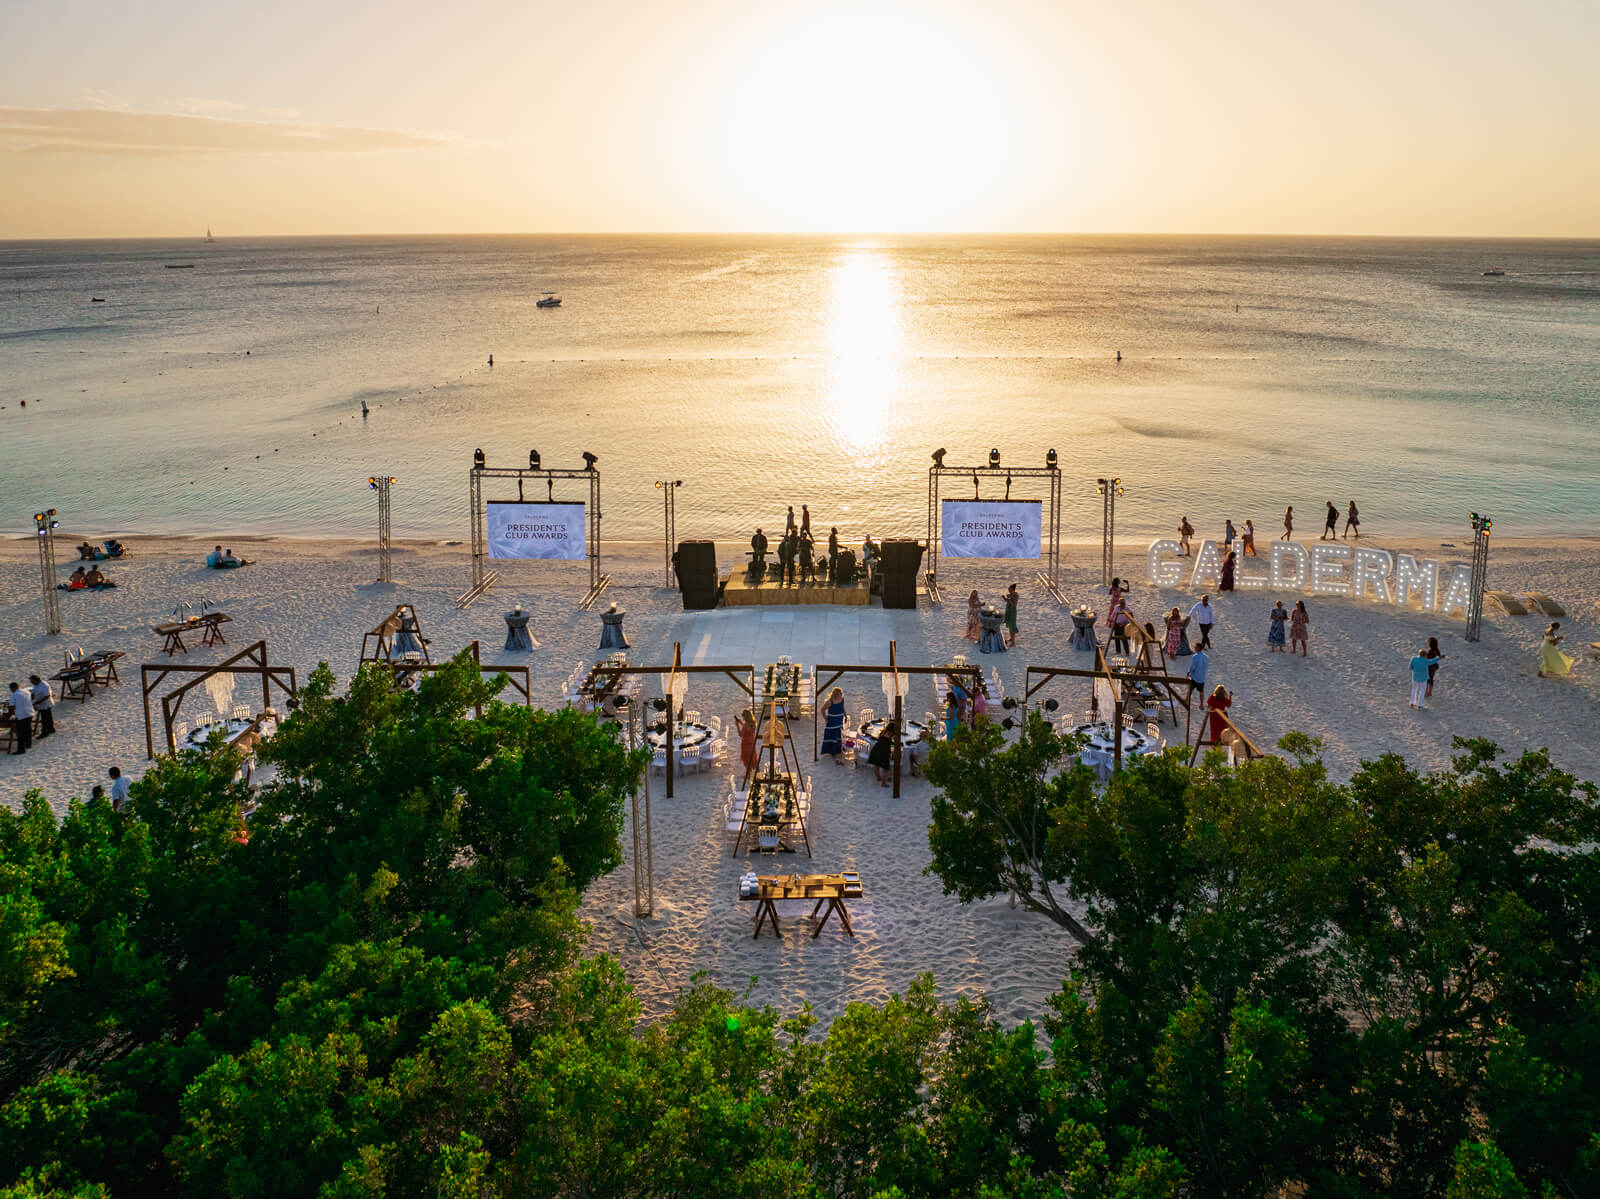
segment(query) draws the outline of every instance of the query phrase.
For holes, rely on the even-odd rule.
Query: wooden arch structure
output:
[[[393,612],[372,630],[364,634],[359,664],[394,662],[394,644],[401,632],[408,631],[414,636],[420,648],[421,657],[423,664],[432,664],[428,648],[430,643],[422,633],[419,619],[413,606],[407,602],[396,606]]]
[[[148,759],[156,757],[151,714],[151,694],[172,674],[194,676],[161,698],[161,712],[166,750],[170,755],[178,752],[172,728],[184,698],[195,687],[210,678],[221,675],[254,676],[261,680],[262,710],[272,708],[272,687],[276,686],[292,699],[298,690],[293,667],[269,666],[266,641],[261,639],[222,662],[207,666],[163,663],[141,665],[141,684]]]

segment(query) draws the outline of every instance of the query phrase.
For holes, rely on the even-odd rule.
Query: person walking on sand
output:
[[[1284,652],[1286,640],[1286,623],[1288,619],[1288,611],[1284,608],[1280,599],[1276,603],[1269,616],[1270,622],[1268,638],[1269,652]]]
[[[1215,620],[1215,611],[1209,603],[1209,594],[1204,594],[1201,600],[1190,609],[1189,617],[1199,629],[1200,639],[1196,647],[1197,652],[1211,647],[1211,636]]]
[[[875,777],[880,786],[887,787],[892,773],[898,727],[894,720],[890,719],[886,724],[881,734],[874,742],[869,752],[868,761],[874,768]]]
[[[835,687],[832,692],[827,705],[824,710],[824,726],[819,756],[834,756],[836,761],[842,760],[843,746],[843,731],[846,714],[846,709],[842,689]]]
[[[1318,540],[1332,540],[1337,539],[1339,514],[1337,509],[1330,500],[1325,502],[1326,507],[1324,532]]]
[[[982,605],[978,590],[974,589],[969,596],[967,611],[967,623],[965,633],[966,639],[976,642],[980,639],[981,633],[980,616]]]
[[[1225,528],[1224,547],[1226,551],[1231,551],[1237,535],[1235,527],[1231,519],[1225,519]]]
[[[1219,582],[1219,592],[1231,592],[1235,590],[1236,552],[1230,550],[1224,559]]]
[[[1565,638],[1565,634],[1559,634],[1560,622],[1552,622],[1545,632],[1541,646],[1539,677],[1563,677],[1569,674],[1574,663],[1574,659],[1560,651],[1559,645]]]
[[[1258,556],[1254,541],[1255,533],[1252,519],[1247,518],[1240,538],[1242,552],[1248,556]]]
[[[1445,657],[1440,650],[1437,637],[1429,637],[1428,647],[1423,654],[1432,661],[1428,675],[1428,679],[1425,691],[1425,698],[1431,698],[1433,694],[1434,679],[1438,669],[1438,663]]]
[[[1284,540],[1293,540],[1293,509],[1291,505],[1285,508],[1284,521]]]
[[[1210,740],[1215,744],[1222,744],[1227,728],[1227,720],[1226,713],[1233,703],[1233,697],[1220,683],[1206,701],[1206,706],[1210,727]]]
[[[1185,556],[1192,556],[1191,540],[1195,532],[1186,515],[1181,520],[1179,528],[1180,540],[1179,553]]]
[[[1427,658],[1424,651],[1419,651],[1409,663],[1411,679],[1410,707],[1426,710],[1426,689],[1429,679],[1430,666],[1436,668],[1436,664]]]
[[[1112,606],[1108,614],[1108,623],[1111,629],[1108,645],[1124,655],[1130,652],[1130,640],[1126,629],[1132,619],[1132,615],[1124,601],[1119,596]]]
[[[1187,669],[1187,676],[1195,685],[1196,690],[1203,696],[1208,672],[1209,658],[1204,650],[1196,650]]]
[[[1173,606],[1165,620],[1164,652],[1168,657],[1179,656],[1182,639],[1183,627],[1183,620],[1179,607]]]
[[[1307,637],[1309,621],[1308,613],[1303,601],[1298,601],[1290,615],[1290,653],[1293,654],[1294,646],[1299,645],[1302,658],[1307,656]]]
[[[1005,596],[1004,621],[1008,631],[1006,644],[1010,647],[1015,647],[1019,630],[1018,625],[1018,613],[1019,595],[1016,583],[1011,583]]]
[[[756,723],[752,710],[746,709],[736,716],[735,727],[738,734],[740,747],[740,761],[746,773],[754,769],[758,755],[756,739]]]
[[[1356,503],[1353,499],[1349,502],[1346,518],[1344,536],[1347,540],[1353,529],[1357,538],[1359,539],[1359,515]]]

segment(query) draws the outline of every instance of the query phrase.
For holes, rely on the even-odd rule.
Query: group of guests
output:
[[[1236,528],[1231,518],[1225,521],[1223,544],[1226,559],[1231,560],[1235,553],[1251,556],[1259,556],[1255,543],[1255,529],[1252,519],[1246,519],[1242,528]],[[1339,538],[1338,525],[1340,517],[1339,508],[1330,500],[1325,502],[1326,507],[1324,528],[1319,540],[1335,540]],[[1359,540],[1360,513],[1355,501],[1351,499],[1346,510],[1343,536],[1347,539],[1353,534]],[[1186,514],[1181,518],[1179,528],[1180,555],[1192,555],[1191,540],[1196,533]],[[1283,520],[1283,540],[1293,540],[1294,512],[1292,505],[1286,507]]]
[[[1008,648],[1015,646],[1019,629],[1018,618],[1019,593],[1017,583],[1011,583],[1003,599],[1004,606],[1005,644]],[[984,605],[979,592],[974,588],[968,598],[965,638],[974,642],[980,641],[982,633],[981,617],[984,610]]]
[[[12,754],[19,755],[28,751],[33,745],[33,725],[36,718],[39,724],[39,736],[40,740],[54,734],[53,694],[49,683],[36,674],[29,675],[29,685],[25,688],[15,681],[9,683],[7,719],[12,723],[14,746]]]
[[[788,584],[818,581],[819,567],[826,566],[825,579],[831,583],[837,581],[839,556],[842,548],[837,527],[830,527],[825,557],[819,557],[811,526],[811,519],[808,506],[803,504],[798,522],[793,505],[788,508],[784,533],[777,546],[778,581]],[[751,570],[754,575],[764,572],[770,541],[759,526],[751,538]],[[876,547],[869,535],[862,550],[869,563],[876,555]]]
[[[219,543],[205,558],[205,565],[212,569],[230,569],[250,565],[250,561],[234,555],[231,547],[225,550]]]

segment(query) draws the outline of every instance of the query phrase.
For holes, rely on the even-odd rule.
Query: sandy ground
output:
[[[347,678],[358,661],[362,635],[400,602],[414,603],[437,655],[480,639],[486,661],[524,663],[531,667],[535,703],[553,705],[572,667],[598,657],[599,615],[576,608],[587,578],[583,564],[506,563],[499,586],[467,610],[453,606],[469,575],[466,547],[429,542],[396,546],[393,584],[373,584],[377,551],[371,543],[269,539],[231,543],[256,565],[222,574],[201,567],[208,543],[184,538],[127,538],[132,556],[108,565],[115,592],[61,594],[64,635],[44,637],[35,541],[30,537],[0,542],[0,683],[60,670],[64,648],[122,649],[122,684],[57,708],[58,734],[24,756],[0,759],[0,797],[13,806],[36,787],[59,809],[119,765],[136,776],[146,765],[139,665],[166,661],[150,626],[165,621],[181,601],[209,600],[231,616],[227,646],[194,650],[179,663],[213,663],[265,637],[271,659],[305,674],[320,660]],[[784,906],[780,937],[751,938],[754,904],[737,902],[736,879],[752,858],[732,858],[720,806],[738,755],[719,773],[685,777],[669,801],[652,780],[655,916],[633,918],[632,834],[624,833],[625,865],[592,888],[582,910],[594,927],[593,945],[622,957],[649,1011],[661,1011],[696,972],[790,1012],[807,1000],[825,1020],[854,1000],[879,1000],[931,969],[946,993],[983,991],[1007,1021],[1036,1016],[1072,961],[1073,942],[1052,924],[1010,908],[1004,899],[962,906],[925,875],[930,786],[911,778],[898,801],[872,783],[871,770],[810,761],[810,725],[796,731],[815,784],[811,858],[781,856],[778,870],[860,870],[866,897],[852,904],[853,940],[831,924],[813,941],[802,904]],[[1270,592],[1221,597],[1210,679],[1235,691],[1237,723],[1264,747],[1294,728],[1323,737],[1328,766],[1339,777],[1386,750],[1430,769],[1448,764],[1452,735],[1487,736],[1509,751],[1547,746],[1558,764],[1585,778],[1600,779],[1600,665],[1587,661],[1587,642],[1599,639],[1600,540],[1494,545],[1491,587],[1547,592],[1565,604],[1576,673],[1556,681],[1534,675],[1543,618],[1486,612],[1482,641],[1466,645],[1461,622],[1373,603],[1305,596],[1312,619],[1309,659],[1266,652]],[[1066,649],[1072,622],[1032,580],[1035,564],[945,563],[945,606],[902,611],[824,606],[682,612],[675,592],[663,589],[659,546],[631,546],[606,556],[613,581],[605,599],[625,606],[633,663],[667,662],[676,640],[688,662],[764,665],[784,652],[803,663],[883,663],[893,637],[902,663],[942,663],[965,652],[1012,694],[1020,694],[1026,665],[1086,665],[1089,658]],[[1011,653],[981,658],[964,638],[964,596],[973,587],[995,600],[1011,580],[1022,585],[1021,641]],[[1098,546],[1064,548],[1062,581],[1069,598],[1105,611]],[[1406,662],[1431,634],[1447,654],[1429,711],[1409,710]],[[692,681],[687,706],[732,721],[742,695],[731,682],[702,675]],[[516,601],[530,611],[538,650],[506,655],[501,614]],[[1198,597],[1137,582],[1132,599],[1141,620]],[[850,675],[842,681],[850,710],[886,707],[877,675]],[[1461,562],[1469,549],[1385,542],[1385,547]],[[915,718],[935,705],[931,684],[915,679],[906,710]],[[1071,712],[1088,702],[1084,683],[1052,691]],[[1125,574],[1144,579],[1143,545],[1118,559]],[[186,703],[199,709],[212,701],[198,688]],[[736,559],[729,545],[718,549],[724,569]],[[79,535],[63,535],[64,557]]]

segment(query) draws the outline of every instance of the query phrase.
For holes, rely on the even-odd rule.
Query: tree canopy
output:
[[[964,732],[932,753],[931,873],[962,900],[1013,892],[1065,931],[1043,947],[1074,967],[1037,1024],[1002,1025],[979,997],[942,1001],[925,975],[882,1004],[852,1004],[824,1030],[807,1009],[784,1014],[697,979],[665,1019],[647,1023],[617,961],[585,954],[576,908],[583,888],[620,863],[623,806],[645,763],[589,716],[497,705],[471,663],[459,662],[409,694],[368,670],[342,694],[320,668],[265,753],[279,771],[244,832],[236,758],[223,747],[162,760],[134,786],[131,813],[74,801],[58,823],[40,795],[0,814],[0,1196],[797,1196],[1129,1199],[1277,1195],[1290,1183],[1311,1195],[1572,1196],[1600,1193],[1597,1087],[1596,795],[1534,753],[1507,764],[1486,743],[1463,743],[1453,770],[1424,776],[1387,757],[1334,784],[1303,737],[1286,741],[1284,756],[1238,767],[1157,757],[1099,787],[1042,723],[1008,742],[992,725]]]

